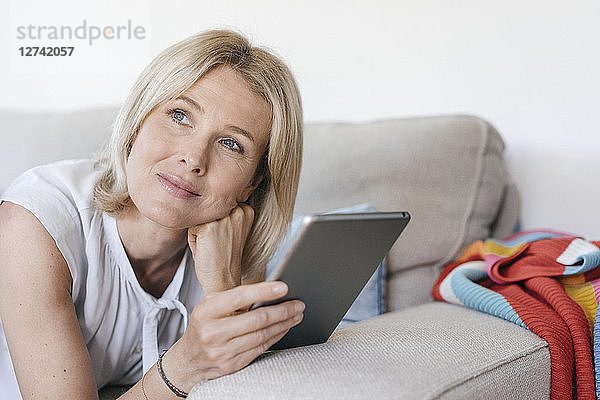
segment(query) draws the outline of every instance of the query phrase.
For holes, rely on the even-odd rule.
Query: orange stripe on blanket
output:
[[[482,260],[485,254],[483,241],[479,240],[471,244],[462,254],[457,261],[459,263],[465,262],[469,259],[473,259],[475,257]]]
[[[491,254],[496,255],[502,258],[507,258],[513,256],[519,252],[523,247],[528,245],[529,243],[524,243],[510,247],[506,247],[494,240],[488,240],[484,241],[477,241],[470,245],[462,254],[459,258],[457,262],[463,262],[474,257],[478,257],[484,259],[486,255]]]

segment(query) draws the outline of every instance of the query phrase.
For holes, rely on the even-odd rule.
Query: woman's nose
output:
[[[208,151],[208,146],[202,146],[200,149],[197,145],[195,146],[187,146],[179,162],[184,164],[187,170],[199,175],[203,175],[207,172],[209,156]]]

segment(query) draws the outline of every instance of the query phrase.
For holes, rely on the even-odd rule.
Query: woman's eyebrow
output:
[[[227,125],[226,127],[246,137],[252,142],[254,142],[254,139],[252,135],[247,131],[241,128],[234,125]]]
[[[174,99],[177,100],[181,100],[187,103],[192,107],[196,109],[199,113],[204,113],[204,110],[202,106],[192,99],[186,96],[181,95],[181,96],[178,97]]]

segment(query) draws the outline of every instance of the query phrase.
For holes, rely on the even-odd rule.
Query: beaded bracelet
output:
[[[157,366],[157,367],[159,374],[165,383],[174,394],[178,397],[183,398],[187,398],[188,395],[189,394],[178,388],[169,381],[165,375],[162,366],[162,359],[165,353],[166,353],[166,349],[162,354],[160,354],[158,359]]]

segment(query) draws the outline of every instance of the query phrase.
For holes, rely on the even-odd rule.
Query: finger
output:
[[[261,330],[272,325],[291,319],[295,316],[303,312],[305,304],[298,300],[294,300],[275,305],[262,307],[253,310],[222,321],[222,327],[218,327],[232,337],[240,336]]]
[[[272,346],[280,340],[281,340],[288,330],[286,330],[270,338],[265,342],[238,355],[233,361],[233,370],[235,371],[239,370],[243,368],[249,364],[255,359],[266,351]]]
[[[273,344],[272,339],[277,337],[280,338],[292,328],[297,325],[303,320],[303,313],[298,313],[287,319],[255,331],[231,339],[227,345],[229,354],[241,354],[247,351],[261,346],[262,345],[265,351]]]
[[[239,245],[243,246],[243,242],[245,238],[243,235],[244,228],[244,212],[240,206],[236,206],[230,215],[230,221],[232,228],[233,242]]]
[[[198,225],[190,227],[189,227],[187,232],[188,234],[188,242],[195,242],[197,234],[196,235]]]
[[[245,203],[239,203],[239,207],[243,212],[245,219],[250,219],[251,221],[254,217],[254,210],[249,204]]]
[[[240,203],[239,207],[241,211],[242,209],[243,215],[243,219],[242,224],[244,236],[244,240],[246,238],[251,228],[254,221],[255,213],[253,208],[249,205],[244,203]]]
[[[188,237],[193,236],[197,236],[197,235],[200,230],[205,228],[204,225],[205,225],[213,222],[207,222],[209,223],[195,225],[188,228]]]
[[[216,318],[231,315],[232,312],[247,308],[258,302],[264,302],[278,299],[282,297],[287,293],[288,289],[286,284],[280,281],[271,281],[247,285],[237,286],[237,287],[207,296],[198,306],[194,308],[194,313],[200,313],[209,318]]]

